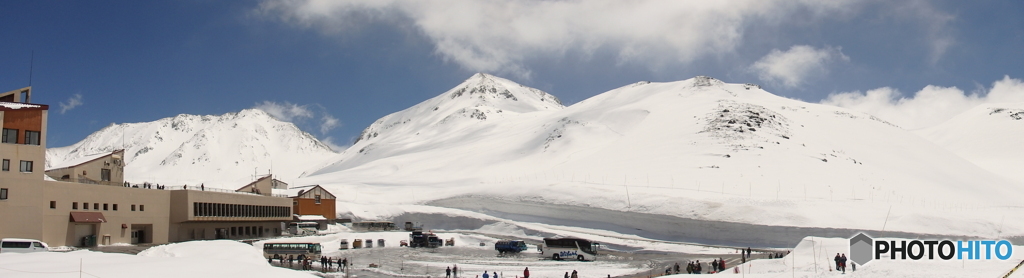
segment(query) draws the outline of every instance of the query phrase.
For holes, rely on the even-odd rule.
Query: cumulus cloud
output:
[[[281,103],[268,101],[264,101],[261,103],[257,103],[254,108],[262,110],[274,117],[280,120],[290,122],[294,122],[301,119],[308,118],[312,118],[314,113],[305,105],[300,105],[287,102]]]
[[[59,103],[60,109],[60,114],[65,114],[66,112],[84,104],[82,95],[76,93],[71,97],[67,100]]]
[[[527,59],[562,56],[569,52],[590,56],[599,48],[616,53],[619,63],[635,63],[651,66],[667,63],[688,64],[703,56],[716,56],[733,53],[742,42],[745,27],[754,24],[779,24],[794,16],[804,19],[818,19],[850,12],[861,0],[825,1],[750,0],[716,1],[639,0],[635,1],[603,0],[584,1],[462,0],[434,1],[400,0],[361,0],[341,1],[319,0],[264,0],[258,9],[258,13],[300,26],[319,29],[327,33],[343,33],[360,27],[371,21],[383,22],[415,30],[433,42],[436,54],[469,70],[476,71],[509,73],[528,78],[531,70],[524,64]]]
[[[320,130],[321,134],[325,134],[329,131],[341,125],[340,120],[325,112],[321,117]]]
[[[943,122],[975,106],[986,103],[1024,102],[1024,81],[1004,76],[1002,80],[995,81],[990,89],[977,91],[969,93],[955,87],[945,87],[930,85],[915,93],[910,97],[906,97],[896,89],[886,87],[865,91],[846,92],[831,94],[820,103],[853,109],[873,115],[908,129],[915,129],[933,126]]]
[[[840,47],[827,47],[820,49],[805,45],[794,45],[789,50],[783,51],[774,49],[748,68],[757,74],[762,81],[781,85],[792,88],[802,85],[805,79],[813,75],[827,73],[829,64],[836,61],[850,61],[849,57],[843,54]]]

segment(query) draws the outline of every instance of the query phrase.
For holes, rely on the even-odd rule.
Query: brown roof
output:
[[[107,221],[104,216],[101,212],[70,212],[70,222],[83,223],[106,223]]]

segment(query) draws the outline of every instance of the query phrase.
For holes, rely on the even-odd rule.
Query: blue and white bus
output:
[[[263,244],[263,249],[264,257],[268,259],[290,259],[288,258],[301,259],[308,258],[317,262],[320,258],[322,253],[322,246],[318,243],[282,242],[268,242]]]
[[[591,261],[596,260],[600,244],[586,239],[567,237],[558,237],[556,238],[544,238],[544,247],[541,251],[542,254],[548,253],[553,260],[570,259],[574,259],[580,261]]]

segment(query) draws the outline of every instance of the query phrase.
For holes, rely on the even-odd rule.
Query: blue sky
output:
[[[28,86],[30,59],[34,50],[34,103],[51,104],[49,146],[67,146],[112,123],[151,121],[180,114],[221,114],[259,106],[334,145],[345,146],[373,121],[448,90],[476,72],[488,72],[553,94],[569,104],[636,81],[676,81],[703,74],[734,83],[757,83],[776,95],[843,106],[869,112],[912,129],[934,124],[981,102],[1024,101],[1024,1],[744,1],[513,1],[419,1],[383,0],[321,1],[11,1],[0,1],[0,91]]]

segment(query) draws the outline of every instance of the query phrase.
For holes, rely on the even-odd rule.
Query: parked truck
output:
[[[443,245],[443,241],[433,233],[429,232],[425,233],[421,231],[414,231],[410,234],[409,247],[413,248],[420,247],[436,248]]]
[[[527,246],[524,241],[518,240],[503,240],[495,243],[494,247],[500,254],[509,253],[518,253],[527,250]]]

